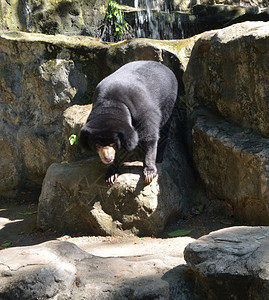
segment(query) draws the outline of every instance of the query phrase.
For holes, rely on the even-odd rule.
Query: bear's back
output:
[[[97,86],[97,96],[102,99],[107,98],[112,94],[115,100],[117,95],[122,99],[130,94],[137,94],[136,97],[142,94],[147,102],[151,101],[151,104],[161,106],[170,104],[167,102],[167,98],[176,98],[178,86],[176,78],[174,74],[169,68],[158,62],[152,61],[134,61],[123,66],[110,75],[103,79]]]

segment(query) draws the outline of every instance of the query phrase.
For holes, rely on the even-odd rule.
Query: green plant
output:
[[[117,2],[110,0],[108,4],[108,7],[106,13],[106,19],[107,23],[111,26],[113,36],[118,39],[121,39],[128,32],[130,28],[128,23],[125,19],[123,14],[122,14],[120,6]]]
[[[169,235],[167,236],[172,237],[181,237],[189,235],[192,231],[193,230],[183,230],[179,229],[177,230],[176,230],[167,234]]]
[[[70,135],[69,139],[70,145],[73,145],[71,146],[76,145],[78,144],[78,136],[74,134],[73,134],[71,135]]]
[[[10,241],[6,241],[0,245],[0,249],[2,249],[10,247],[12,244],[12,242]]]

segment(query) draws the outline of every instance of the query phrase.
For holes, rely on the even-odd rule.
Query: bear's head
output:
[[[83,149],[93,152],[97,152],[101,160],[105,164],[109,164],[113,163],[116,155],[116,151],[122,147],[129,152],[135,149],[138,143],[138,134],[133,128],[129,126],[123,130],[121,129],[117,131],[113,130],[91,128],[88,123],[81,129],[79,141]]]

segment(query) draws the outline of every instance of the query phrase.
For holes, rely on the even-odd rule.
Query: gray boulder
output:
[[[268,79],[268,66],[267,62],[269,57],[268,45],[269,35],[269,22],[246,22],[233,25],[224,29],[204,33],[197,42],[194,47],[192,53],[184,78],[187,99],[189,107],[194,110],[199,106],[215,111],[228,120],[245,128],[251,128],[265,137],[269,137],[269,105],[267,100],[269,96],[269,90],[267,85]]]
[[[259,22],[246,22],[241,24],[237,24],[224,29],[203,33],[195,45],[184,76],[184,81],[186,89],[186,100],[190,119],[193,124],[192,136],[193,144],[193,154],[195,165],[211,199],[217,198],[228,202],[233,207],[234,215],[244,222],[254,225],[269,225],[269,180],[269,146],[268,142],[269,130],[269,108],[268,104],[269,90],[266,83],[268,79],[268,51],[269,27],[267,23]]]
[[[216,198],[224,200],[232,206],[233,210],[233,215],[242,222],[253,225],[269,225],[269,140],[247,130],[243,130],[239,127],[231,125],[230,123],[208,113],[200,111],[192,131],[193,145],[193,155],[195,164],[211,198]]]
[[[54,241],[30,247],[24,247],[8,249],[1,251],[0,256],[0,299],[54,299],[59,294],[66,299],[70,296],[70,292],[73,287],[76,276],[76,267],[74,263],[74,259],[83,259],[90,256],[72,244],[67,242]]]
[[[200,299],[221,299],[219,300],[233,299],[252,300],[250,299],[264,300],[269,299],[269,271],[268,256],[269,234],[268,227],[232,227],[211,233],[198,239],[187,246],[184,251],[184,256],[188,265],[193,272],[196,279],[196,294],[200,295]]]
[[[129,162],[122,166],[122,173],[112,187],[106,187],[105,180],[106,166],[102,164],[99,158],[93,157],[86,160],[69,163],[55,163],[50,166],[43,182],[42,191],[39,199],[38,220],[38,226],[44,230],[51,229],[66,233],[83,233],[99,235],[120,235],[133,234],[141,236],[148,236],[160,234],[168,222],[183,215],[187,214],[193,202],[193,192],[194,179],[186,152],[182,143],[182,134],[179,127],[172,127],[171,138],[166,151],[164,162],[158,165],[159,175],[147,186],[144,181],[142,162]],[[140,153],[131,153],[131,157],[126,157],[126,162],[140,157]]]
[[[104,184],[105,168],[99,160],[94,158],[87,161],[81,161],[76,163],[64,164],[55,164],[51,165],[44,180],[41,194],[39,199],[38,222],[38,226],[44,230],[51,229],[66,233],[79,233],[99,235],[122,235],[131,233],[136,234],[141,236],[157,234],[161,232],[169,219],[173,216],[182,214],[182,208],[180,191],[170,178],[167,172],[159,168],[159,181],[157,177],[150,185],[144,185],[142,167],[125,167],[128,173],[122,174],[113,186],[109,188]]]
[[[5,249],[0,252],[0,299],[6,300],[53,299],[63,299],[67,300],[80,299],[87,299],[91,300],[100,299],[168,299],[191,299],[191,286],[187,281],[184,275],[184,269],[183,249],[191,239],[187,238],[177,238],[172,240],[147,240],[133,239],[116,240],[114,257],[107,257],[104,250],[99,249],[98,256],[91,255],[97,245],[101,244],[111,248],[111,241],[100,241],[93,236],[94,241],[88,242],[88,253],[82,250],[74,244],[66,241],[52,241],[33,246]],[[125,250],[125,254],[120,256],[116,248],[120,243]]]

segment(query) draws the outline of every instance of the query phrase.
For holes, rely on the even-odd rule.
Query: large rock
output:
[[[269,104],[267,100],[269,96],[269,89],[267,83],[269,79],[268,61],[269,57],[269,22],[244,22],[246,23],[237,24],[221,30],[213,31],[204,33],[194,46],[192,53],[191,58],[186,71],[184,75],[185,81],[186,94],[189,106],[194,109],[198,106],[207,107],[208,109],[215,110],[225,118],[245,128],[252,128],[264,136],[269,137]]]
[[[261,300],[265,300],[269,299],[269,248],[269,232],[268,227],[231,227],[231,228],[220,230],[203,237],[191,243],[185,248],[184,255],[186,262],[194,273],[196,278],[196,293],[202,297],[198,299],[207,299],[211,300],[216,299],[224,300],[229,299],[240,299],[249,300],[254,299]]]
[[[113,186],[108,188],[104,183],[105,168],[98,159],[90,160],[67,164],[54,164],[50,167],[44,180],[42,191],[39,199],[38,222],[38,226],[44,230],[51,229],[65,233],[78,233],[100,235],[122,235],[132,233],[142,236],[155,235],[161,232],[169,219],[175,216],[179,217],[182,213],[182,197],[179,190],[169,177],[168,172],[159,168],[159,178],[157,178],[149,185],[144,184],[142,167],[128,167],[124,174],[121,175]]]
[[[55,241],[27,248],[25,247],[9,249],[1,251],[0,256],[0,282],[1,280],[0,295],[0,299],[38,299],[53,298],[59,294],[67,299],[70,295],[70,292],[74,285],[77,270],[74,264],[74,259],[83,259],[90,256],[70,243]]]
[[[124,64],[134,60],[154,60],[162,62],[174,70],[181,84],[180,93],[183,93],[182,75],[187,63],[193,45],[197,38],[181,41],[168,41],[134,40],[113,44],[103,43],[88,37],[59,35],[53,36],[39,34],[18,32],[0,33],[0,67],[1,111],[0,126],[1,130],[0,151],[1,160],[0,185],[0,195],[7,196],[14,196],[20,188],[31,188],[40,186],[45,175],[47,168],[55,161],[70,160],[81,155],[75,155],[68,145],[69,133],[77,133],[82,121],[77,120],[77,125],[71,125],[72,121],[66,121],[68,117],[64,112],[70,107],[77,104],[87,104],[91,103],[92,94],[98,82]]]
[[[1,19],[0,24],[0,29],[2,30],[34,32],[50,34],[80,34],[94,36],[99,36],[101,26],[104,22],[105,14],[108,4],[108,0],[93,0],[89,1],[85,0],[62,0],[56,1],[48,0],[40,1],[30,0],[26,1],[13,0],[9,1],[0,1],[0,15]]]
[[[190,118],[193,123],[193,153],[195,165],[205,185],[208,194],[212,199],[216,198],[224,200],[230,203],[234,209],[234,213],[240,220],[249,224],[265,225],[269,224],[269,145],[267,137],[269,136],[269,104],[267,100],[269,96],[268,82],[268,55],[269,27],[267,23],[259,22],[247,22],[241,24],[237,24],[225,29],[204,33],[194,46],[191,57],[184,76],[184,81],[186,89],[186,100]]]
[[[171,240],[151,240],[133,239],[115,240],[115,245],[112,241],[104,241],[94,237],[92,241],[87,248],[88,253],[82,250],[72,243],[60,241],[53,241],[29,247],[21,247],[2,250],[0,254],[0,299],[24,300],[33,299],[63,299],[67,300],[80,299],[162,299],[191,299],[191,286],[187,281],[184,272],[186,268],[183,257],[183,248],[192,240],[188,238],[178,238]],[[89,253],[95,252],[99,244],[98,257]],[[102,249],[105,244],[109,251]],[[116,248],[121,245],[120,251]]]
[[[162,232],[168,222],[187,214],[193,202],[194,180],[186,149],[184,145],[184,129],[177,126],[173,123],[170,134],[170,138],[163,163],[157,165],[159,174],[148,186],[144,183],[142,162],[128,163],[122,166],[122,173],[112,187],[106,187],[105,180],[106,166],[102,164],[99,158],[93,157],[89,159],[71,163],[52,164],[48,170],[42,186],[42,191],[39,199],[38,220],[38,226],[44,230],[51,229],[65,233],[83,233],[99,235],[120,235],[133,234],[141,236],[157,235]],[[126,156],[126,162],[141,158],[141,154],[139,150]]]
[[[253,133],[232,125],[221,119],[204,112],[204,114],[200,113],[193,128],[193,154],[195,164],[211,198],[217,197],[228,202],[233,208],[234,215],[242,222],[246,222],[253,225],[265,225],[269,224],[269,140],[261,137]]]

